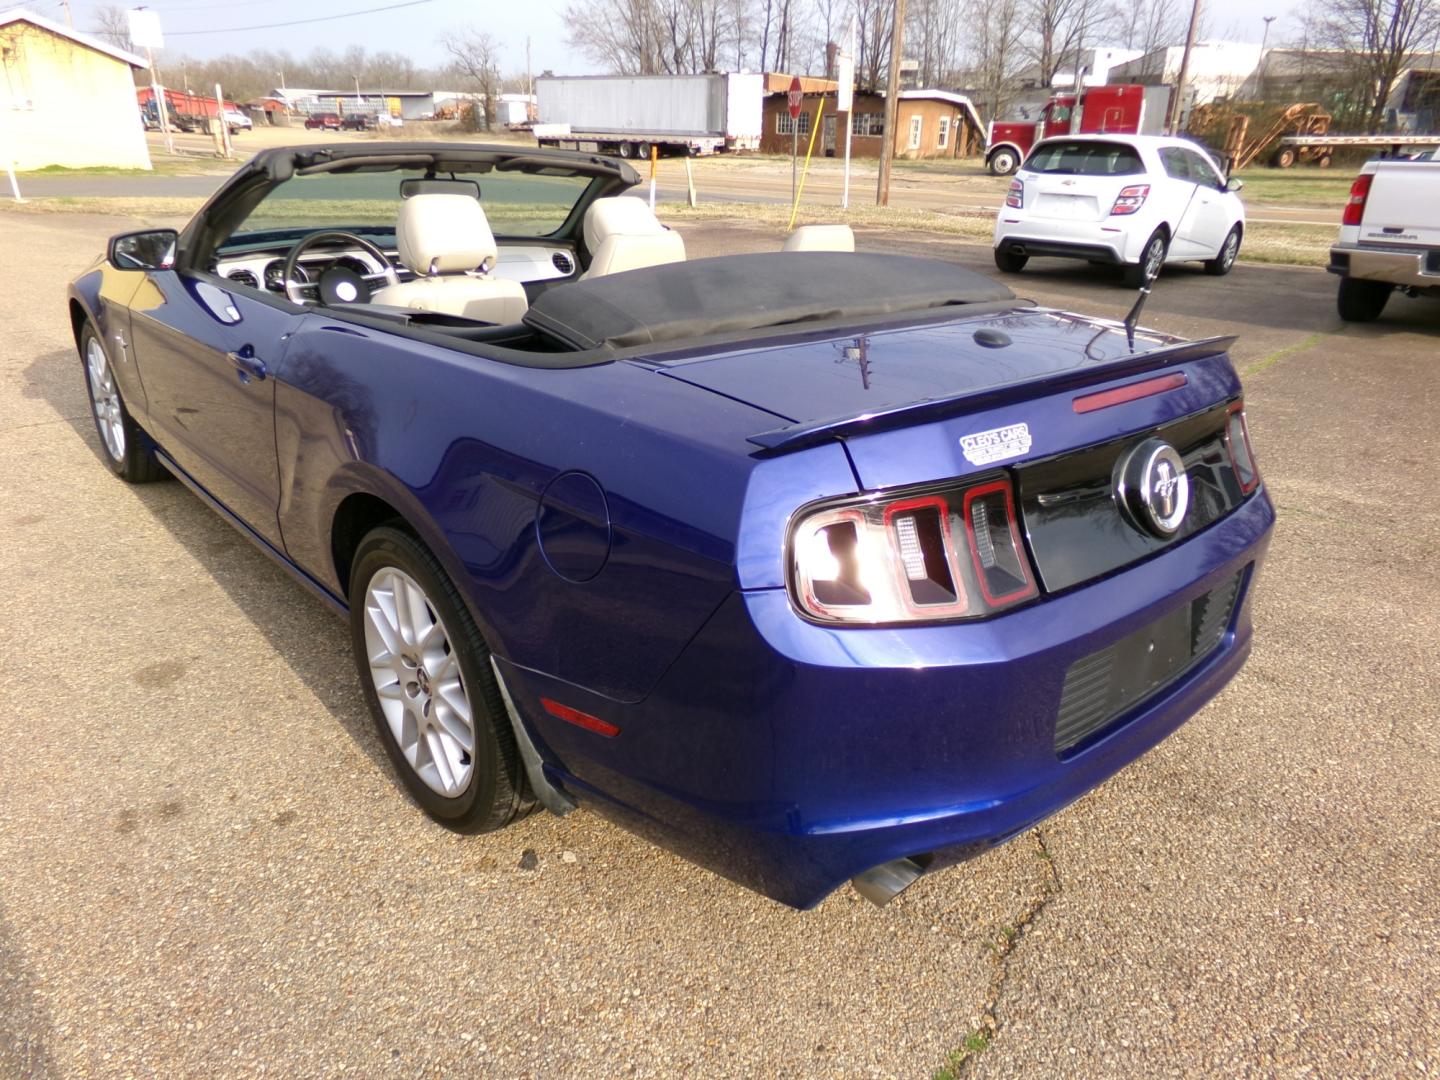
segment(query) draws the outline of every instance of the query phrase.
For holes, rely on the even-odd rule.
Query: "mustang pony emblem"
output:
[[[1132,522],[1143,530],[1163,538],[1174,535],[1182,524],[1189,505],[1189,480],[1183,460],[1174,447],[1158,438],[1151,438],[1139,444],[1120,460],[1115,483],[1115,494],[1120,505]]]

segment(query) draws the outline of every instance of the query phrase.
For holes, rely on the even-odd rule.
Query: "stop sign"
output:
[[[788,110],[792,119],[797,119],[800,113],[803,96],[803,92],[799,76],[793,76],[788,92]]]

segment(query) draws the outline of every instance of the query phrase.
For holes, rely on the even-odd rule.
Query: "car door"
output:
[[[1230,198],[1219,172],[1204,155],[1195,150],[1182,149],[1196,188],[1186,219],[1181,223],[1205,255],[1212,257],[1217,255],[1234,222]]]
[[[1197,237],[1198,225],[1194,212],[1198,186],[1192,172],[1192,163],[1186,151],[1180,147],[1169,146],[1160,148],[1158,154],[1166,175],[1163,181],[1166,197],[1164,205],[1166,220],[1172,224],[1172,234],[1169,249],[1169,258],[1194,258],[1205,250]]]
[[[137,361],[146,392],[151,431],[165,452],[201,487],[272,546],[281,547],[276,514],[279,487],[274,438],[274,374],[291,336],[305,315],[303,309],[209,275],[186,272],[153,272],[145,304],[132,301],[131,329]]]

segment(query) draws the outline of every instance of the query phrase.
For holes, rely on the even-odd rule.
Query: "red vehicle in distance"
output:
[[[337,113],[314,113],[306,118],[304,126],[308,130],[321,129],[340,130],[342,126],[341,118]]]
[[[1008,175],[1017,169],[1035,143],[1041,139],[1064,134],[1163,134],[1171,87],[1122,84],[1086,87],[1081,91],[1077,118],[1075,93],[1058,93],[1052,96],[1036,121],[991,122],[987,144],[987,165],[993,175]]]

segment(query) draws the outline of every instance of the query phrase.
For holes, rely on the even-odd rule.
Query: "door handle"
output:
[[[252,377],[257,380],[264,380],[268,374],[268,370],[263,360],[256,356],[252,346],[246,345],[235,351],[226,352],[226,359],[237,369],[241,381],[248,383]]]

